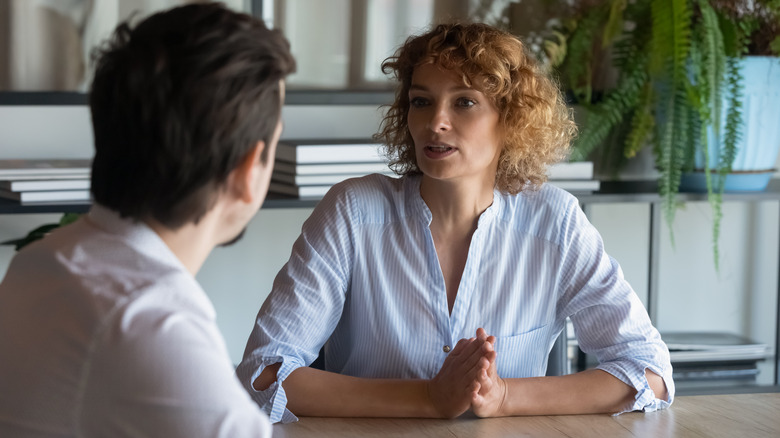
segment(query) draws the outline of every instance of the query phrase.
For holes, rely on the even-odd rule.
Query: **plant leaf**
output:
[[[16,251],[20,250],[25,246],[44,237],[47,234],[58,227],[59,227],[59,224],[45,224],[34,229],[28,233],[25,237],[2,242],[1,244],[6,245],[14,245]]]
[[[602,47],[608,47],[621,35],[623,28],[623,12],[626,8],[627,0],[613,0],[610,7],[608,20],[607,20],[602,37]]]

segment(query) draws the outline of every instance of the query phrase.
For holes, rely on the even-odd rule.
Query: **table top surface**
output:
[[[345,418],[325,418],[303,417],[300,422],[274,426],[272,436],[292,438],[321,437],[465,437],[475,438],[530,437],[596,437],[600,438],[627,437],[731,437],[745,438],[756,437],[780,437],[780,393],[745,394],[694,396],[679,396],[669,409],[650,413],[633,412],[616,416],[604,415],[536,416],[481,419],[465,416],[454,420]]]

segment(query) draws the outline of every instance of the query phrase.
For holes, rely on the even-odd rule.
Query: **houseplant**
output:
[[[571,91],[583,114],[580,136],[575,144],[573,158],[609,157],[612,172],[646,146],[652,147],[659,176],[659,187],[665,218],[671,225],[677,206],[676,199],[683,172],[693,170],[697,155],[702,156],[708,197],[713,210],[713,245],[716,268],[718,263],[718,241],[725,176],[730,172],[741,134],[740,129],[743,81],[740,59],[749,54],[779,54],[780,50],[780,0],[582,0],[570,6],[570,15],[562,20],[555,37],[545,42],[546,54],[558,70],[563,87]],[[596,66],[605,65],[610,69],[615,80],[605,86],[597,86]],[[710,157],[710,145],[716,136],[722,142],[715,157]]]
[[[78,213],[64,213],[59,222],[57,223],[44,224],[32,230],[25,236],[21,238],[0,242],[0,245],[14,245],[16,252],[29,244],[41,239],[47,234],[62,226],[64,226],[74,222],[82,215]]]

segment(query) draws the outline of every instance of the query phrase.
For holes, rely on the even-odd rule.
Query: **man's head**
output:
[[[132,28],[126,22],[120,25],[109,42],[95,52],[96,66],[90,97],[96,151],[92,168],[92,193],[96,202],[118,212],[121,216],[142,220],[151,219],[171,229],[198,222],[214,205],[230,174],[262,142],[270,146],[278,139],[284,78],[295,70],[295,62],[281,33],[267,29],[261,20],[212,3],[183,6],[153,15]],[[264,147],[258,159],[264,163],[269,160],[269,147]]]

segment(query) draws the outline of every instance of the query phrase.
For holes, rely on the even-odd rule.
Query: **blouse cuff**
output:
[[[621,410],[613,415],[619,415],[626,412],[638,411],[651,412],[669,407],[673,401],[675,390],[672,374],[671,366],[667,366],[666,369],[661,370],[654,364],[642,362],[627,363],[623,362],[608,362],[599,365],[597,368],[607,372],[632,387],[637,391],[633,402],[627,405]],[[650,387],[645,374],[647,369],[661,376],[666,386],[668,397],[667,401],[656,398],[654,391]]]
[[[285,360],[282,358],[265,358],[262,364],[253,375],[251,381],[253,381],[258,377],[265,367],[276,363],[283,362],[277,373],[277,380],[270,385],[267,389],[260,391],[253,389],[250,393],[252,398],[269,416],[271,423],[287,423],[299,421],[298,419],[287,407],[287,397],[283,387],[282,383],[293,371],[301,366],[293,361]]]

